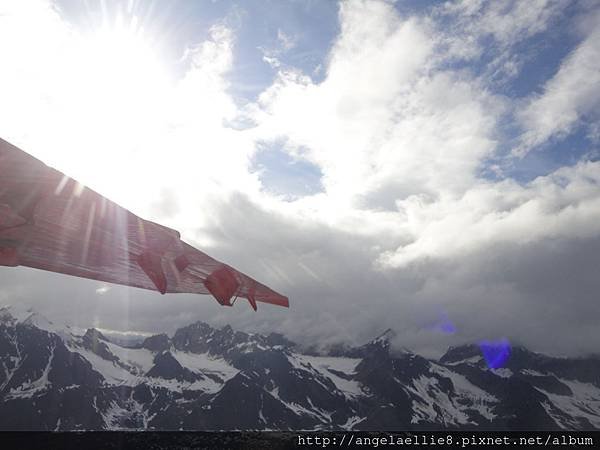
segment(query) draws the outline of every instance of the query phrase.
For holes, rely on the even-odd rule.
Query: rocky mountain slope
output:
[[[9,307],[0,311],[0,430],[75,430],[79,429],[230,430],[250,429],[289,430],[351,430],[504,429],[600,429],[600,358],[560,359],[535,353],[516,347],[502,368],[489,369],[477,345],[452,348],[439,360],[430,360],[408,351],[391,351],[389,331],[362,347],[338,349],[327,356],[302,353],[286,338],[277,334],[264,335],[242,333],[227,326],[218,330],[200,322],[181,328],[171,337],[164,335],[153,336],[132,348],[119,345],[96,329],[79,332],[53,324],[34,312],[19,313]]]

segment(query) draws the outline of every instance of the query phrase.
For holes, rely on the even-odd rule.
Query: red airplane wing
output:
[[[230,306],[237,296],[246,298],[255,311],[257,301],[288,307],[289,303],[286,297],[229,266],[214,259],[181,240],[177,231],[143,219],[31,156],[0,138],[0,265],[15,266],[21,265],[70,275],[167,293],[187,293],[212,294],[220,304]]]

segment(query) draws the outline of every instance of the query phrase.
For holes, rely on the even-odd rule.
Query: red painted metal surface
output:
[[[247,298],[254,310],[257,301],[287,307],[289,303],[287,298],[244,274],[214,259],[181,240],[177,231],[143,219],[45,164],[0,138],[0,265],[7,266],[19,265],[112,283],[159,291],[163,293],[187,293],[212,294],[220,304],[231,306],[231,297]]]

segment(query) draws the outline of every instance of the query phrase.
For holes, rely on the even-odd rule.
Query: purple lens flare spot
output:
[[[447,314],[444,313],[440,315],[440,319],[438,323],[436,328],[443,333],[448,334],[453,334],[456,332],[456,328],[449,318]]]
[[[452,334],[456,333],[456,328],[445,312],[441,312],[439,316],[436,321],[427,326],[428,329],[433,331],[440,332],[444,334]]]
[[[479,346],[487,365],[491,369],[497,369],[503,367],[509,358],[511,353],[511,348],[508,339],[504,338],[496,341],[483,341],[479,343]]]

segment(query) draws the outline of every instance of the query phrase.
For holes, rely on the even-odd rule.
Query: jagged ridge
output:
[[[57,326],[33,313],[15,314],[5,308],[0,313],[0,429],[158,429],[214,430],[219,429],[352,429],[363,430],[402,429],[600,429],[600,360],[596,358],[564,359],[537,354],[520,347],[514,348],[504,368],[489,370],[476,345],[452,348],[438,361],[424,358],[407,350],[393,352],[389,343],[395,334],[390,330],[360,348],[338,347],[329,355],[305,354],[283,336],[274,333],[267,336],[236,331],[228,326],[218,329],[201,322],[182,327],[171,337],[163,334],[150,337],[130,348],[119,345],[97,330],[91,329],[82,334]]]

